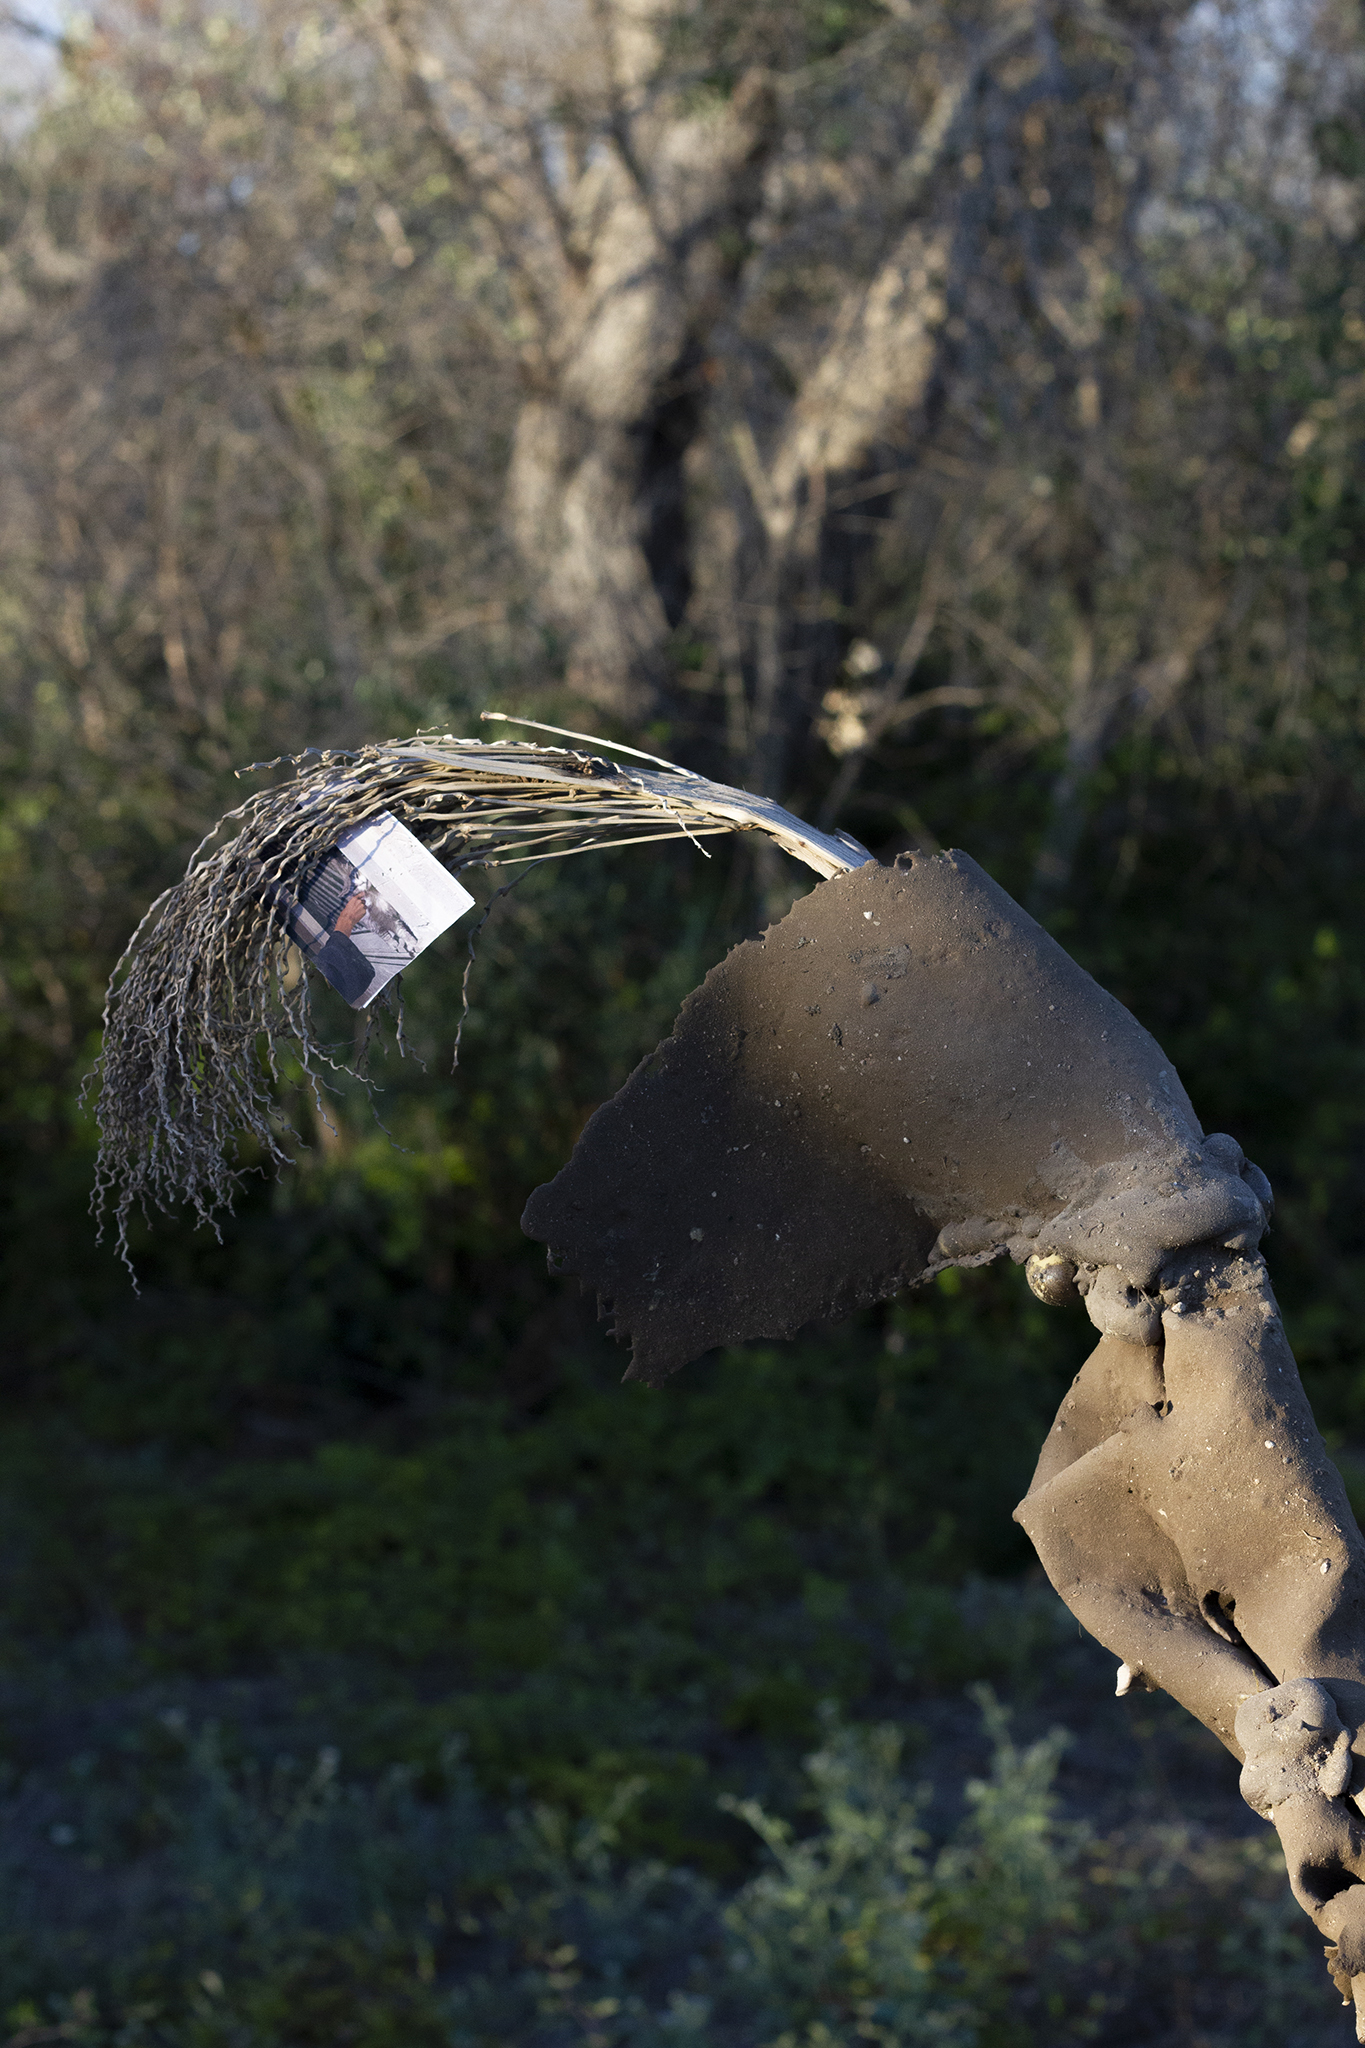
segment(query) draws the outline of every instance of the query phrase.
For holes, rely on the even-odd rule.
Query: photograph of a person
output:
[[[344,835],[338,845],[302,872],[288,917],[291,935],[328,981],[353,1008],[365,1007],[473,902],[473,898],[404,826],[387,813]]]

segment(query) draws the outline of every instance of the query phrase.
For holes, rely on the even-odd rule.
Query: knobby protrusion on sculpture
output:
[[[1347,2005],[1355,2005],[1357,2041],[1365,2041],[1365,1833],[1358,1814],[1365,1791],[1365,1734],[1361,1733],[1359,1687],[1353,1683],[1298,1679],[1249,1697],[1238,1710],[1235,1733],[1245,1755],[1240,1789],[1253,1809],[1275,1823],[1284,1846],[1291,1884],[1298,1901],[1330,1939],[1325,1953],[1332,1978]]]

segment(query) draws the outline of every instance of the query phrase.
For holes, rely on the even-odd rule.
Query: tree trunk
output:
[[[753,79],[717,114],[660,122],[640,177],[620,155],[607,161],[579,195],[575,213],[591,243],[591,258],[567,294],[546,388],[532,391],[518,418],[509,483],[512,526],[524,558],[539,576],[539,601],[570,644],[569,678],[578,693],[629,722],[641,723],[668,710],[673,700],[669,639],[681,622],[692,590],[682,463],[698,426],[711,331],[732,287],[721,250],[728,237],[741,243],[761,198],[763,165],[776,133],[773,98],[764,80]]]

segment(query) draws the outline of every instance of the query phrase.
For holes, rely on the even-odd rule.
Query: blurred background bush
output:
[[[765,846],[591,857],[535,874],[499,905],[481,943],[459,1073],[449,1071],[465,948],[453,935],[407,977],[415,1061],[373,1051],[383,1131],[351,1083],[326,1108],[281,1088],[306,1142],[287,1181],[255,1180],[219,1243],[166,1217],[137,1232],[138,1295],[86,1216],[93,1140],[78,1086],[97,1049],[104,983],[133,924],[264,758],[432,727],[473,734],[488,706],[640,743],[895,851],[965,845],[1160,1036],[1210,1128],[1230,1128],[1277,1186],[1272,1266],[1312,1396],[1354,1493],[1365,1503],[1365,1383],[1356,1334],[1361,1273],[1365,538],[1365,46],[1356,9],[1333,1],[551,0],[139,3],[68,18],[2,13],[12,88],[0,141],[0,723],[5,1326],[0,1502],[0,2028],[20,2044],[715,2044],[1312,2043],[1343,2038],[1312,1939],[1222,1751],[1157,1698],[1111,1702],[1112,1662],[1075,1634],[1008,1519],[1089,1326],[1040,1309],[1012,1272],[961,1276],[838,1330],[701,1362],[661,1394],[617,1385],[622,1360],[516,1227],[522,1203],[724,950],[809,883]]]

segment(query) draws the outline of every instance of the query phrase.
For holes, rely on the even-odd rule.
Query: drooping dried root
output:
[[[279,1056],[292,1053],[316,1092],[331,1071],[353,1071],[320,1041],[313,1026],[309,977],[288,942],[285,918],[294,877],[348,829],[388,811],[451,869],[528,864],[597,849],[758,828],[824,875],[868,858],[853,841],[814,833],[774,805],[661,763],[656,770],[617,765],[584,751],[441,736],[286,758],[293,777],[229,812],[195,852],[184,878],[151,905],[114,971],[106,1001],[104,1047],[95,1072],[100,1143],[94,1200],[97,1214],[112,1213],[124,1256],[130,1212],[185,1200],[205,1223],[230,1205],[242,1172],[235,1161],[239,1136],[254,1138],[265,1167],[282,1167],[290,1155],[278,1108]]]

